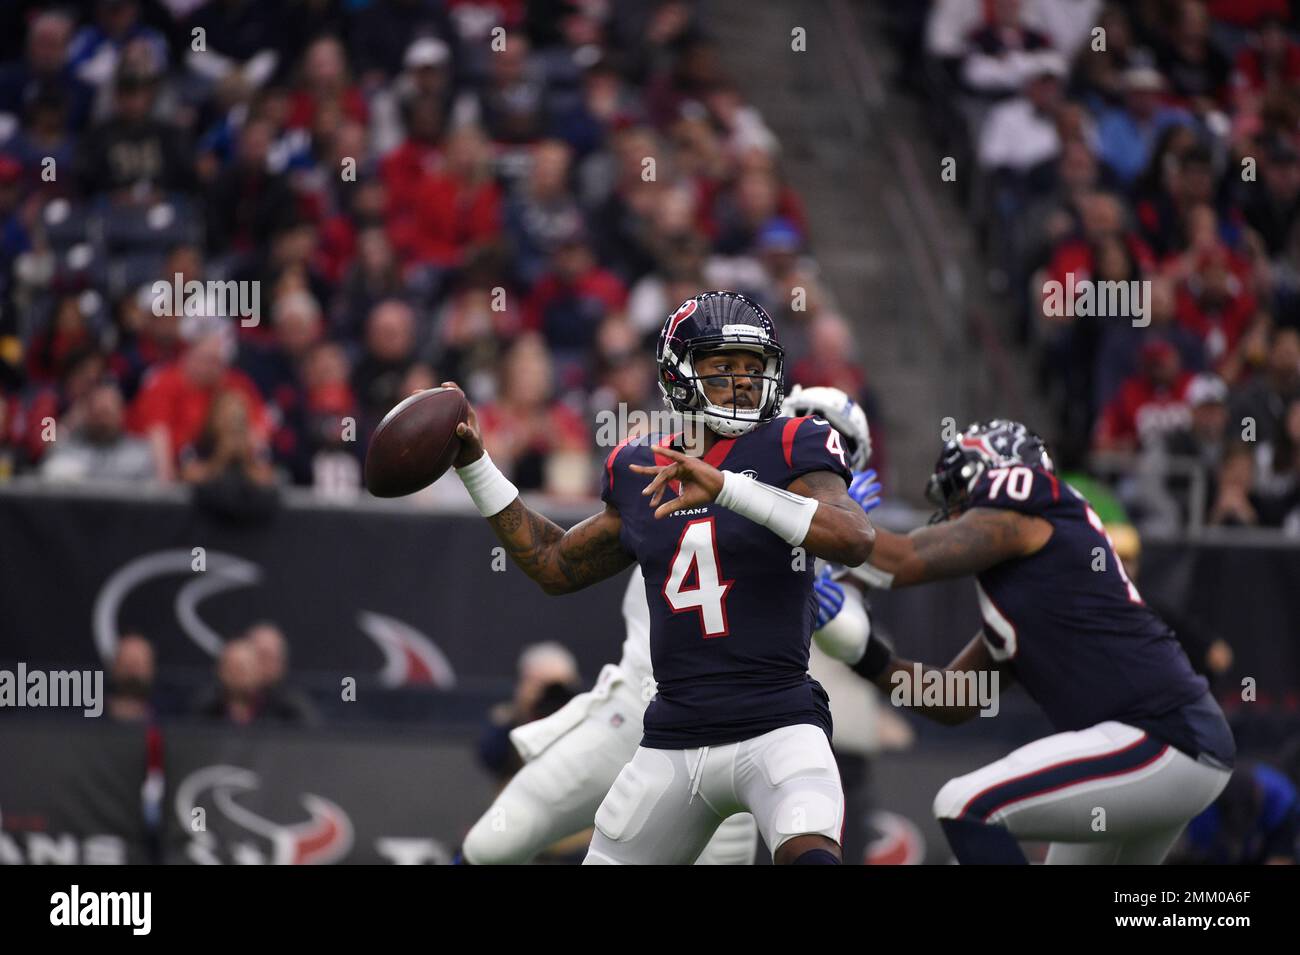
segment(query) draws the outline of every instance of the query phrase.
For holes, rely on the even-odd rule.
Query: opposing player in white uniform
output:
[[[643,734],[642,717],[655,692],[649,649],[649,614],[641,570],[633,568],[621,609],[627,631],[619,663],[604,665],[592,690],[578,695],[551,716],[518,727],[509,735],[525,764],[468,833],[461,850],[464,861],[474,865],[525,864],[549,845],[591,826],[597,809],[616,777],[635,752]],[[750,865],[756,859],[757,831],[751,814],[736,814],[721,825],[695,864]]]
[[[617,775],[635,753],[642,736],[642,715],[656,692],[650,657],[650,619],[640,567],[633,569],[622,605],[626,634],[619,663],[603,666],[593,690],[579,695],[551,716],[517,727],[510,736],[525,765],[468,833],[462,848],[463,860],[471,864],[525,864],[549,845],[592,825],[595,813]],[[819,623],[826,622],[813,636],[822,652],[851,664],[861,658],[869,636],[869,621],[856,590],[831,583],[829,569],[818,577]],[[862,470],[870,456],[869,430],[863,410],[838,388],[802,388],[794,387],[781,412],[790,417],[813,415],[824,418],[839,432],[855,472]],[[750,813],[736,813],[721,824],[695,864],[752,865],[757,852],[757,828]],[[873,471],[860,473],[850,489],[872,494],[879,490]]]

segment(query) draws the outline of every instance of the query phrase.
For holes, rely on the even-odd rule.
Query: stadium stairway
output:
[[[720,40],[725,66],[782,143],[782,169],[807,206],[812,251],[839,309],[855,330],[863,366],[877,395],[889,446],[888,487],[910,502],[921,503],[924,476],[932,469],[943,419],[950,416],[960,425],[977,417],[1024,414],[1031,390],[1011,369],[1023,365],[986,294],[973,231],[960,209],[959,184],[941,180],[942,155],[936,150],[922,107],[887,82],[898,70],[894,50],[886,43],[884,16],[871,5],[843,0],[709,0],[702,8],[707,28]],[[796,27],[805,30],[806,52],[793,51]]]

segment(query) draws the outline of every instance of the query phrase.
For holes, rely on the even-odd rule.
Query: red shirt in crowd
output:
[[[441,147],[434,143],[426,143],[408,139],[382,159],[379,169],[381,179],[384,184],[389,208],[399,210],[410,206],[425,179],[441,173],[443,169],[443,157]]]
[[[548,272],[535,285],[525,304],[524,325],[527,330],[560,333],[561,344],[566,344],[568,330],[562,330],[551,327],[547,320],[547,313],[554,304],[567,298],[578,299],[590,299],[599,302],[605,315],[619,311],[626,306],[627,291],[621,280],[612,272],[595,266],[569,282],[552,272]]]
[[[437,174],[423,179],[406,205],[400,206],[390,200],[389,235],[392,243],[403,263],[417,262],[447,267],[459,265],[467,247],[494,239],[500,231],[501,192],[496,183],[489,181],[470,185],[447,174]]]
[[[213,397],[217,392],[232,389],[243,393],[247,401],[252,432],[260,440],[264,440],[269,428],[264,404],[252,380],[239,369],[228,369],[217,388],[205,389],[194,385],[185,374],[180,362],[174,362],[161,368],[147,380],[129,410],[127,421],[128,429],[144,435],[158,425],[165,426],[170,438],[173,456],[202,436]]]
[[[1160,435],[1187,424],[1190,412],[1185,399],[1187,387],[1193,376],[1190,372],[1181,372],[1171,387],[1157,385],[1146,373],[1140,373],[1127,379],[1103,411],[1096,428],[1095,443],[1101,449],[1136,448],[1151,441]]]

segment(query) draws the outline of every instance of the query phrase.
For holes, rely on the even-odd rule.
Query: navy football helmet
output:
[[[987,469],[1019,465],[1054,472],[1054,465],[1043,439],[1022,423],[1005,419],[995,419],[987,422],[971,424],[963,433],[945,442],[926,489],[926,498],[941,508],[931,521],[942,520],[965,507],[976,483]]]
[[[745,295],[730,291],[711,291],[689,298],[667,319],[661,331],[656,349],[660,389],[668,406],[688,420],[701,422],[724,437],[735,437],[776,416],[782,404],[784,350],[778,341],[774,324],[764,309]],[[762,375],[708,375],[714,388],[720,380],[748,377],[760,386],[755,409],[713,404],[706,395],[703,378],[696,373],[695,362],[709,352],[735,349],[750,350],[764,357],[765,367]]]

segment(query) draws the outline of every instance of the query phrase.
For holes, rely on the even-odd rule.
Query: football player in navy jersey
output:
[[[457,432],[463,444],[455,462],[458,476],[516,563],[551,595],[573,592],[639,563],[650,611],[651,653],[658,694],[645,712],[643,741],[598,808],[588,864],[689,863],[696,858],[724,818],[748,810],[778,864],[838,864],[844,798],[829,741],[831,726],[826,693],[807,673],[814,618],[812,557],[847,565],[861,564],[870,552],[875,533],[862,508],[846,492],[851,476],[839,434],[820,418],[781,418],[783,355],[772,320],[760,306],[737,292],[707,292],[687,300],[665,322],[655,352],[664,399],[689,425],[682,434],[631,439],[610,452],[602,477],[603,511],[566,531],[528,508],[483,450],[473,409]]]
[[[924,683],[959,686],[956,676],[998,669],[1002,685],[1018,681],[1044,710],[1058,733],[1034,742],[985,767],[946,783],[933,806],[959,863],[1025,863],[1018,840],[1049,841],[1048,864],[1160,863],[1191,819],[1212,803],[1229,779],[1235,747],[1231,732],[1203,677],[1195,673],[1171,629],[1145,605],[1118,558],[1099,518],[1081,495],[1057,477],[1044,443],[1021,423],[999,420],[973,425],[944,446],[926,495],[942,509],[930,525],[905,536],[879,531],[870,560],[876,586],[903,586],[974,574],[984,623],[979,633],[941,672],[895,657],[885,642],[873,638],[856,670],[888,692],[899,686],[922,714],[951,725],[974,717],[980,705],[969,699],[922,705]]]

